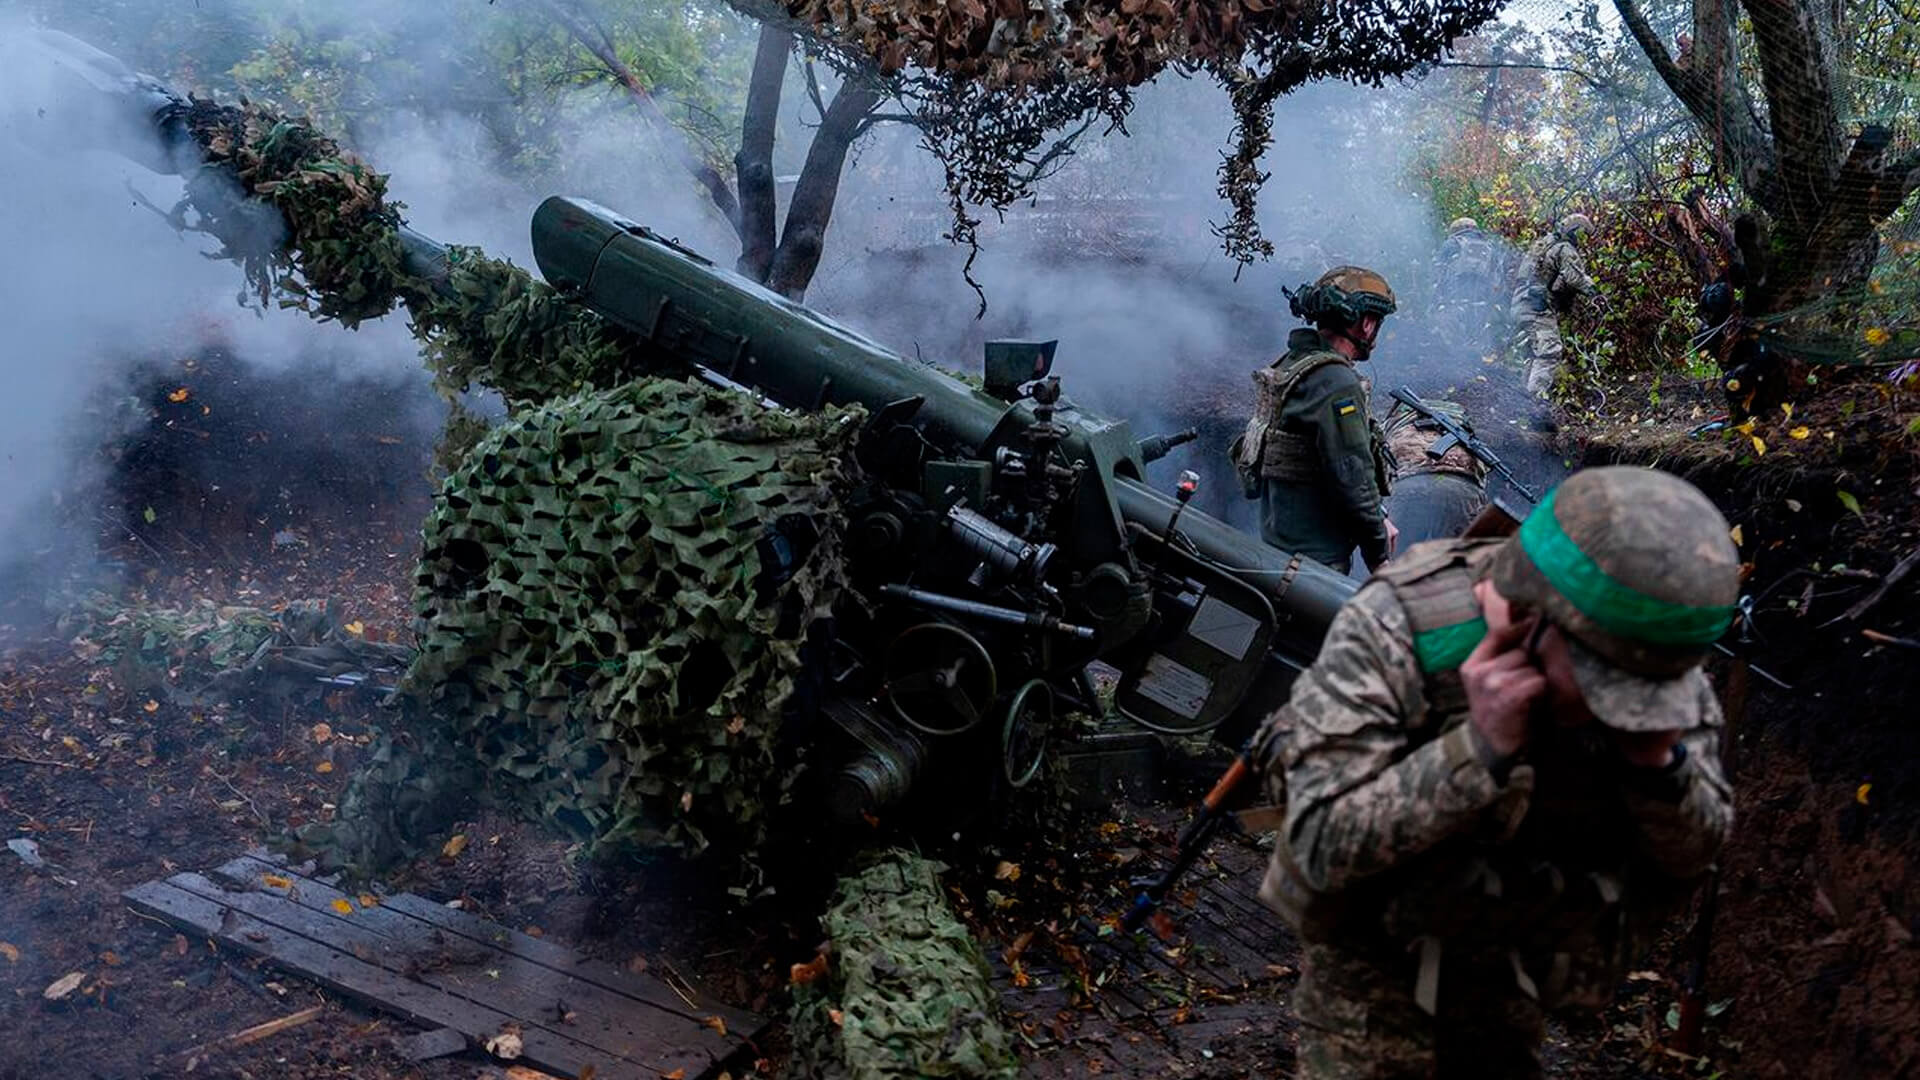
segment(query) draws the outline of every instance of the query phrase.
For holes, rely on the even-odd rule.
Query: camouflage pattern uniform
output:
[[[1290,333],[1287,352],[1267,368],[1255,372],[1256,400],[1254,414],[1236,454],[1244,473],[1253,477],[1260,508],[1261,535],[1268,544],[1313,559],[1344,574],[1357,547],[1370,567],[1386,558],[1387,536],[1381,499],[1391,485],[1384,440],[1369,412],[1367,391],[1350,360],[1332,349],[1317,329],[1299,328]]]
[[[1397,401],[1383,425],[1387,449],[1394,466],[1393,492],[1383,501],[1383,508],[1400,530],[1399,543],[1404,548],[1426,540],[1457,536],[1486,507],[1486,465],[1457,442],[1435,454],[1447,437],[1443,428]],[[1428,407],[1449,417],[1456,424],[1471,431],[1464,409],[1450,401],[1423,399]]]
[[[1422,1077],[1538,1077],[1544,1014],[1559,1007],[1597,1007],[1608,999],[1655,920],[1682,897],[1681,883],[1707,869],[1730,825],[1733,808],[1718,757],[1720,711],[1698,663],[1713,638],[1679,647],[1610,636],[1542,578],[1523,540],[1546,525],[1563,528],[1601,568],[1664,566],[1650,595],[1713,600],[1696,613],[1731,618],[1738,558],[1711,503],[1681,480],[1649,470],[1615,468],[1578,473],[1531,514],[1518,539],[1422,543],[1383,569],[1337,615],[1318,659],[1260,733],[1270,792],[1286,798],[1286,820],[1260,895],[1298,931],[1305,960],[1294,1002],[1300,1022],[1299,1080]],[[1489,575],[1500,594],[1544,613],[1565,633],[1580,689],[1604,726],[1561,727],[1537,715],[1533,738],[1516,756],[1501,760],[1472,724],[1459,666],[1487,631],[1472,586]],[[1615,751],[1608,727],[1637,731],[1681,730],[1681,747],[1663,770],[1631,766]],[[1636,522],[1606,521],[1629,506],[1643,516]]]
[[[1448,233],[1436,255],[1436,291],[1445,303],[1483,303],[1493,299],[1496,286],[1501,278],[1501,250],[1473,218],[1459,218],[1450,224]]]
[[[1516,352],[1526,360],[1526,389],[1532,396],[1547,398],[1564,366],[1564,348],[1559,327],[1560,317],[1570,311],[1578,298],[1597,298],[1597,288],[1586,269],[1577,245],[1580,237],[1592,228],[1585,215],[1569,215],[1554,232],[1542,237],[1532,245],[1521,264],[1510,312],[1514,324]]]

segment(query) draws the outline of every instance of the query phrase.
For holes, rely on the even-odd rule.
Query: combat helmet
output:
[[[1296,290],[1286,291],[1294,316],[1317,324],[1347,327],[1369,314],[1383,318],[1396,310],[1396,299],[1386,279],[1376,272],[1358,266],[1340,266],[1329,270],[1311,284],[1304,284]]]
[[[1448,227],[1448,235],[1457,235],[1461,233],[1479,229],[1479,223],[1473,217],[1463,216],[1452,221]]]
[[[1577,212],[1565,215],[1558,223],[1556,231],[1562,238],[1577,243],[1586,234],[1592,231],[1593,223],[1587,215]]]
[[[1607,725],[1628,730],[1675,728],[1674,718],[1698,713],[1699,679],[1688,677],[1733,621],[1739,588],[1739,557],[1723,515],[1699,489],[1674,475],[1646,468],[1615,466],[1578,471],[1542,500],[1492,560],[1492,584],[1507,600],[1543,614],[1567,635],[1575,680],[1595,715]]]

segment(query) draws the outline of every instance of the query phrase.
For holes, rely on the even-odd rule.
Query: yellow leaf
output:
[[[167,395],[169,401],[175,403],[181,403],[186,401],[190,395],[189,389],[185,387],[180,387]]]
[[[452,835],[443,846],[442,855],[449,858],[458,857],[464,850],[468,843],[468,837],[463,833]]]
[[[379,902],[378,898],[370,894],[362,893],[357,896],[360,907],[364,909],[371,908],[378,906]]]
[[[1855,795],[1856,802],[1862,805],[1869,805],[1869,796],[1872,785],[1870,782],[1861,784],[1857,789]]]
[[[1782,403],[1781,408],[1786,419],[1791,419],[1793,412],[1793,405],[1790,403]]]
[[[996,880],[1009,881],[1017,881],[1021,875],[1021,867],[1016,863],[1001,860],[996,866],[994,876]]]
[[[17,946],[7,942],[0,942],[0,957],[4,957],[8,963],[17,963],[21,954]]]
[[[157,700],[149,699],[142,707],[145,712],[152,713],[157,712],[160,706]]]
[[[1811,434],[1809,426],[1804,425],[1799,425],[1789,431],[1789,436],[1796,440],[1806,440]]]
[[[709,1016],[703,1020],[703,1024],[712,1029],[719,1035],[723,1037],[727,1036],[727,1026],[723,1018],[718,1016]]]
[[[364,634],[364,624],[358,620],[346,623],[342,628],[349,633],[358,636]]]
[[[1765,442],[1761,437],[1755,435],[1750,437],[1757,456],[1762,456],[1766,453],[1767,449]]]
[[[660,1074],[664,1080],[685,1080],[686,1072],[684,1068],[678,1068],[670,1072]]]
[[[1755,421],[1752,417],[1745,421],[1734,428],[1734,430],[1742,434],[1751,436],[1755,427]]]
[[[1730,536],[1733,542],[1737,546],[1744,543],[1742,526],[1737,524],[1730,529]]]
[[[1883,328],[1877,327],[1870,327],[1864,333],[1864,339],[1870,346],[1879,346],[1884,345],[1889,341],[1891,336],[1889,332]]]
[[[336,898],[331,901],[330,906],[337,912],[341,914],[352,914],[354,909],[352,903],[343,898]]]
[[[311,729],[311,736],[316,743],[325,743],[334,735],[330,725],[323,721],[314,724]]]
[[[333,762],[324,760],[316,764],[315,771],[320,774],[327,774],[333,771]]]
[[[284,876],[272,874],[264,874],[261,879],[263,884],[272,888],[291,889],[293,884],[291,879]]]

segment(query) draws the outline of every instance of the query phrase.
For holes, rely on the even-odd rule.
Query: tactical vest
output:
[[[1487,466],[1458,442],[1436,458],[1429,452],[1448,436],[1440,425],[1401,405],[1397,405],[1384,426],[1386,445],[1393,460],[1397,476],[1439,472],[1455,473],[1477,484],[1487,475]],[[1427,405],[1436,411],[1443,412],[1458,425],[1465,426],[1465,411],[1452,403],[1428,400]]]
[[[1449,947],[1506,947],[1518,988],[1546,1005],[1596,1007],[1608,1000],[1624,973],[1634,940],[1623,901],[1632,836],[1624,811],[1608,805],[1605,773],[1577,751],[1550,750],[1535,767],[1535,782],[1524,817],[1491,808],[1485,834],[1456,837],[1399,868],[1330,894],[1309,887],[1282,835],[1260,891],[1261,898],[1310,940],[1339,942],[1393,959],[1414,951],[1420,956],[1413,997],[1428,1012],[1434,1012],[1442,953]],[[1459,667],[1488,630],[1472,589],[1501,540],[1421,543],[1377,572],[1406,610],[1424,686],[1420,711],[1405,721],[1422,742],[1440,738],[1468,720],[1468,703]],[[1606,735],[1588,728],[1583,737],[1604,740]]]
[[[1233,445],[1233,456],[1251,497],[1257,494],[1257,480],[1262,478],[1304,485],[1320,483],[1326,470],[1312,437],[1285,429],[1282,412],[1289,397],[1306,376],[1328,365],[1348,363],[1343,355],[1327,349],[1290,351],[1270,366],[1252,373],[1256,391],[1254,408],[1245,432]],[[1382,430],[1368,412],[1368,425],[1377,487],[1383,497],[1389,492],[1394,470]]]

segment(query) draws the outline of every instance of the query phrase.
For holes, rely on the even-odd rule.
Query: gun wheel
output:
[[[1054,719],[1054,693],[1044,681],[1036,679],[1025,683],[1014,695],[1008,709],[1002,732],[1002,757],[1003,775],[1010,786],[1016,789],[1023,788],[1039,775]]]
[[[990,713],[997,694],[997,675],[991,656],[976,637],[957,627],[941,623],[925,623],[907,629],[888,646],[884,663],[884,695],[896,717],[919,732],[934,736],[958,735],[979,725]]]

